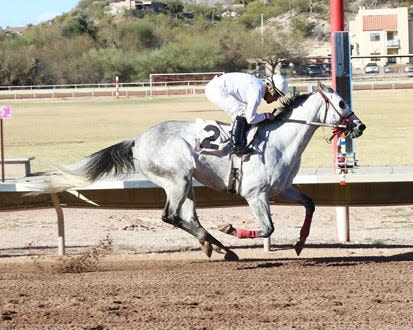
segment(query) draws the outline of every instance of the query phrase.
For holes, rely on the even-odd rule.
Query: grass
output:
[[[160,98],[152,99],[130,98],[116,99],[112,98],[36,100],[24,100],[2,101],[1,104],[11,104],[13,111],[13,118],[4,121],[4,142],[5,158],[33,156],[32,171],[40,171],[49,170],[53,164],[67,164],[72,163],[91,153],[127,138],[133,137],[157,123],[168,120],[193,120],[198,117],[206,119],[215,119],[228,122],[230,117],[207,101],[204,97],[181,97],[179,98]],[[355,91],[353,95],[353,107],[355,112],[367,126],[365,134],[355,141],[358,162],[362,166],[386,166],[413,165],[413,116],[412,112],[413,94],[411,90],[384,90],[380,91]],[[302,167],[329,167],[332,163],[332,146],[323,141],[331,135],[330,129],[319,128],[303,156]],[[263,105],[259,111],[272,111],[274,105]]]

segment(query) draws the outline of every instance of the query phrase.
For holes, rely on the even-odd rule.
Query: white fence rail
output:
[[[56,85],[11,86],[0,86],[0,99],[45,99],[49,98],[54,99],[59,98],[98,97],[102,96],[111,97],[149,97],[172,96],[190,96],[203,95],[204,91],[205,81],[195,80],[188,80],[184,81],[144,82],[122,83],[118,84],[114,83],[86,84]],[[413,77],[403,76],[387,76],[383,75],[365,76],[354,77],[353,82],[353,89],[358,90],[404,89],[413,89]],[[313,78],[290,78],[288,83],[298,91],[307,91],[309,85],[315,85],[317,80],[321,80],[327,83],[331,82],[329,77],[317,77]]]

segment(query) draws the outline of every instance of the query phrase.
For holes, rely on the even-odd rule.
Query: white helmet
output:
[[[284,96],[287,93],[288,89],[288,83],[285,77],[280,74],[275,74],[271,77],[267,77],[266,82],[271,85],[272,88],[273,86],[274,92],[277,92],[280,96]]]

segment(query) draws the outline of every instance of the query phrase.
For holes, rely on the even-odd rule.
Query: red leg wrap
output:
[[[309,235],[312,219],[312,215],[306,215],[303,225],[300,232],[300,237],[303,238],[307,238]]]
[[[252,230],[239,229],[236,233],[236,237],[241,239],[242,238],[257,238],[258,236],[258,231]]]

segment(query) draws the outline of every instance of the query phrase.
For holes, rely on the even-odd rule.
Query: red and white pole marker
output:
[[[119,78],[120,77],[116,76],[115,84],[116,88],[116,98],[119,98],[120,94],[119,93]]]
[[[339,94],[343,96],[345,102],[351,107],[351,64],[350,47],[346,45],[349,43],[348,33],[344,31],[344,0],[330,0],[330,13],[331,51],[331,72],[332,86]],[[349,206],[336,206],[336,218],[337,242],[350,242]],[[339,181],[343,194],[346,187],[346,177],[342,174],[346,174],[346,169],[339,167],[337,154],[338,150],[337,146],[338,136],[336,135],[333,143],[334,161],[334,171],[340,170],[341,174]],[[347,166],[344,162],[341,166]],[[343,154],[345,162],[345,156]]]

